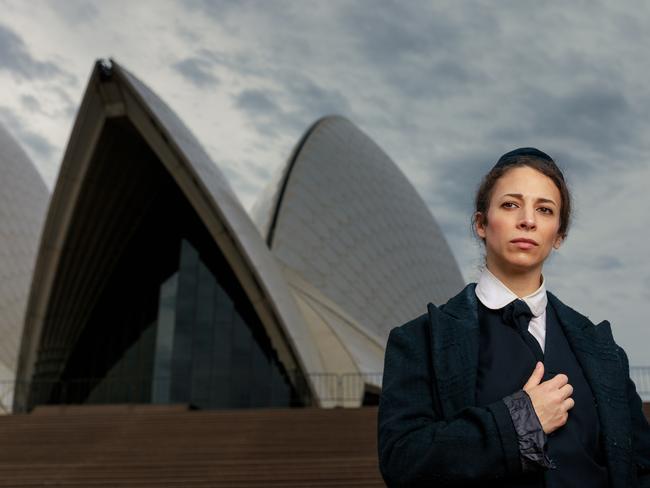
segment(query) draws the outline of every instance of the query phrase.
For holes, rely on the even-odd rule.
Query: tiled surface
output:
[[[0,377],[0,380],[13,379],[20,342],[27,298],[42,226],[49,198],[49,193],[40,175],[28,157],[4,127],[0,126],[0,171],[2,175],[0,179],[0,338],[0,370],[4,376],[10,375],[12,378]]]
[[[356,321],[336,304],[323,295],[319,290],[306,281],[296,272],[287,267],[283,267],[284,274],[299,305],[305,319],[314,330],[318,330],[318,348],[327,372],[343,375],[354,374],[364,375],[366,383],[381,387],[381,377],[377,373],[381,372],[383,368],[385,343],[383,339],[372,333]],[[360,405],[362,396],[358,396],[355,401]],[[363,389],[359,389],[358,393],[363,396]]]
[[[349,121],[338,117],[328,117],[320,122],[308,137],[289,175],[284,197],[277,199],[277,190],[281,187],[276,178],[254,207],[259,229],[268,232],[268,218],[279,201],[280,209],[271,246],[274,254],[287,266],[293,269],[366,328],[385,339],[391,328],[425,312],[427,302],[443,303],[463,286],[462,276],[449,247],[431,213],[415,189],[399,169],[375,143]]]

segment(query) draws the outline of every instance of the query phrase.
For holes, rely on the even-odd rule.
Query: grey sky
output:
[[[549,289],[595,321],[611,320],[617,340],[626,348],[634,365],[650,364],[650,332],[646,310],[650,297],[650,265],[646,249],[650,237],[649,148],[650,62],[648,57],[650,6],[644,1],[604,2],[439,1],[435,2],[345,1],[219,1],[11,2],[0,0],[0,120],[22,143],[51,187],[94,59],[112,56],[155,90],[187,124],[228,177],[248,209],[276,169],[283,164],[304,130],[319,116],[336,112],[351,119],[385,150],[412,181],[443,228],[468,282],[477,278],[480,253],[468,230],[472,196],[480,177],[504,151],[531,144],[549,153],[564,167],[574,192],[576,213],[569,239],[545,268]]]

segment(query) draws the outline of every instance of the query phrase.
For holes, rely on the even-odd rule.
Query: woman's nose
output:
[[[532,230],[536,228],[536,225],[534,211],[523,210],[520,221],[519,222],[518,227],[525,230]]]

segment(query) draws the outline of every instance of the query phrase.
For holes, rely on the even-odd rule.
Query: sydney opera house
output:
[[[260,196],[249,216],[219,169],[174,112],[143,83],[116,62],[98,62],[90,77],[51,197],[30,160],[5,131],[0,129],[1,204],[0,307],[0,375],[16,384],[2,399],[4,410],[28,411],[39,405],[117,403],[188,404],[201,410],[296,406],[361,406],[375,403],[380,390],[384,347],[390,329],[423,312],[426,302],[442,303],[464,285],[460,271],[434,217],[409,181],[385,153],[349,120],[334,116],[316,121],[305,133],[288,160]]]

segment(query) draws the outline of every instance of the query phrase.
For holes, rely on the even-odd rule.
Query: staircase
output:
[[[239,488],[262,487],[384,487],[378,470],[376,440],[376,406],[353,409],[285,409],[206,411],[192,411],[183,406],[130,405],[126,406],[92,406],[40,407],[30,414],[0,415],[0,487],[24,488],[31,487],[146,487],[169,488],[228,487]],[[650,417],[650,404],[646,403],[643,411]]]
[[[20,488],[50,486],[81,487],[155,487],[159,488],[182,487],[384,487],[378,470],[376,442],[376,407],[353,409],[284,409],[209,411],[191,411],[182,406],[133,405],[129,406],[96,406],[38,407],[33,413],[0,416],[0,487]]]

